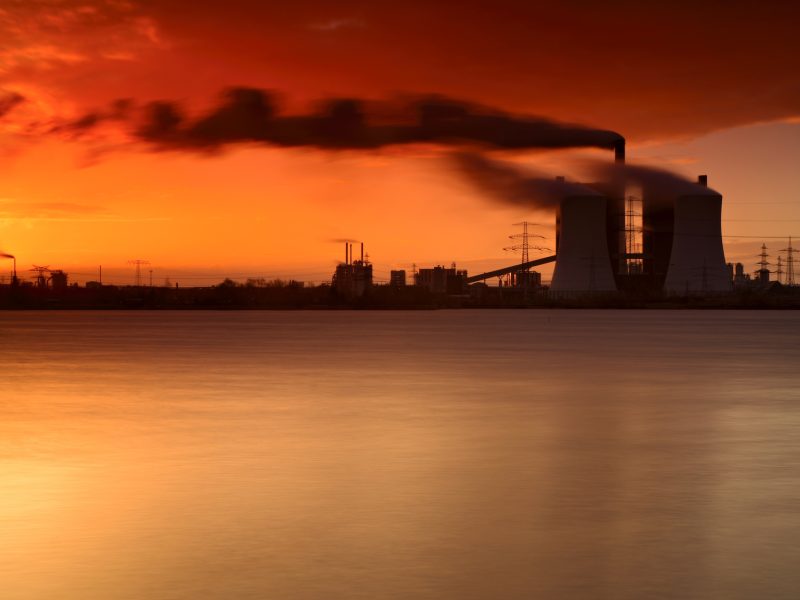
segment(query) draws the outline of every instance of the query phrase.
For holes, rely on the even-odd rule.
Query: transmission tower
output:
[[[530,250],[545,251],[550,249],[530,244],[530,238],[535,238],[546,239],[541,235],[529,233],[529,226],[538,226],[541,224],[523,221],[512,225],[516,227],[522,227],[522,231],[508,237],[513,241],[518,240],[520,242],[504,248],[503,251],[520,252],[521,256],[520,264],[524,264],[530,261]],[[509,281],[510,285],[522,283],[523,287],[527,288],[529,280],[529,276],[530,268],[526,268],[513,274],[509,274]]]
[[[784,281],[785,285],[793,286],[795,285],[794,270],[793,266],[795,262],[793,254],[794,252],[792,245],[791,237],[789,237],[788,247],[782,250],[782,251],[787,253],[785,263],[784,263],[786,268]]]
[[[131,264],[135,266],[135,284],[137,287],[141,287],[141,267],[143,266],[150,265],[150,261],[139,259],[128,260],[128,264]]]
[[[759,256],[758,268],[755,273],[756,276],[761,284],[767,284],[769,281],[769,274],[770,274],[768,257],[766,244],[762,243],[761,252]]]
[[[548,249],[538,246],[531,246],[530,241],[531,237],[544,239],[544,236],[536,234],[529,233],[529,226],[537,226],[540,224],[523,221],[512,225],[516,227],[523,227],[522,232],[508,236],[512,240],[521,240],[519,243],[503,248],[504,251],[521,252],[521,265],[530,261],[529,254],[530,249],[543,251]]]
[[[34,265],[29,271],[36,273],[36,286],[42,288],[47,288],[47,279],[46,273],[50,272],[49,266],[40,266]]]
[[[767,249],[766,244],[762,243],[761,253],[759,256],[760,259],[758,263],[759,268],[758,271],[769,271],[770,264],[767,259],[768,259]]]

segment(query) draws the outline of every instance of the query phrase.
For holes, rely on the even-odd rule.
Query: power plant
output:
[[[345,262],[338,264],[332,279],[332,287],[342,296],[351,298],[363,296],[373,285],[373,267],[370,263],[368,255],[365,256],[363,241],[360,246],[360,259],[353,259],[353,251],[352,242],[345,240]]]
[[[572,191],[559,202],[556,218],[556,263],[550,290],[557,294],[572,294],[639,291],[662,292],[672,295],[719,293],[731,291],[732,283],[728,273],[722,242],[721,222],[722,196],[706,186],[706,176],[700,176],[696,184],[687,183],[682,190],[643,185],[642,198],[606,195],[589,185],[581,192]],[[636,205],[641,205],[641,212],[633,212]]]
[[[656,170],[625,165],[625,143],[621,140],[614,144],[615,166],[603,170],[609,181],[577,183],[558,176],[555,181],[521,180],[525,184],[532,183],[545,190],[555,209],[556,255],[468,278],[469,283],[555,261],[550,293],[557,297],[620,293],[665,294],[671,296],[703,295],[724,293],[732,290],[732,280],[724,255],[721,226],[722,196],[707,186],[707,176],[701,175],[695,183]],[[509,173],[501,170],[499,176],[508,179]]]
[[[792,294],[796,292],[794,266],[795,260],[791,239],[778,260],[777,281],[772,280],[766,245],[762,246],[759,265],[752,279],[741,264],[727,264],[722,241],[722,195],[709,187],[706,174],[691,182],[662,171],[625,164],[625,141],[618,138],[612,145],[615,160],[597,168],[597,181],[575,182],[562,177],[530,179],[518,174],[513,168],[492,166],[489,161],[472,162],[468,167],[491,180],[488,190],[502,179],[501,193],[519,203],[554,209],[555,253],[530,260],[530,249],[551,253],[551,249],[530,245],[530,237],[544,237],[530,232],[527,220],[513,224],[523,230],[509,237],[516,243],[503,249],[520,253],[521,263],[471,276],[453,262],[451,266],[414,267],[408,284],[406,270],[391,270],[386,280],[374,279],[373,266],[361,242],[359,258],[354,257],[353,240],[344,240],[344,261],[337,264],[334,275],[324,284],[306,287],[300,282],[249,278],[244,285],[229,279],[218,285],[193,290],[246,288],[248,296],[236,301],[254,303],[261,296],[279,292],[253,291],[259,288],[286,289],[282,302],[291,294],[316,298],[318,305],[325,305],[324,288],[329,288],[337,306],[349,303],[365,306],[381,297],[385,307],[403,301],[409,306],[428,303],[432,297],[448,297],[462,305],[498,306],[516,302],[523,305],[589,298],[589,305],[599,298],[645,298],[651,300],[693,296],[703,298],[770,289],[783,286]],[[38,301],[45,296],[41,292],[79,295],[77,283],[68,284],[67,272],[33,265],[34,282],[18,280],[15,255],[0,252],[0,258],[13,261],[9,284],[0,276],[0,287],[7,296],[6,303]],[[135,268],[135,285],[123,294],[129,304],[140,301],[144,290],[141,267],[151,263],[138,259],[129,261]],[[86,281],[84,288],[109,299],[120,286],[104,285],[101,275],[97,281]],[[555,262],[550,285],[532,268]],[[191,304],[199,292],[171,291]],[[220,301],[218,295],[199,293],[203,303]],[[153,291],[152,269],[148,287],[150,295],[167,293]],[[491,289],[484,282],[498,278],[498,287]],[[83,296],[90,306],[92,297]]]

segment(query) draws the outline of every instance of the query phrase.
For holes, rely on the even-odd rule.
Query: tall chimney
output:
[[[698,178],[698,184],[707,187],[707,175],[703,174],[705,175],[699,175]]]
[[[348,264],[348,244],[349,243],[345,242],[345,264]]]
[[[621,139],[614,143],[615,158],[615,162],[620,163],[625,163],[625,139]]]
[[[364,244],[365,243],[361,242],[361,260],[362,264],[364,260]]]

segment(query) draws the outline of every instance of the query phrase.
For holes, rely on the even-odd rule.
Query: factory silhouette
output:
[[[529,261],[527,222],[520,223],[525,227],[520,264],[471,276],[454,265],[420,269],[413,273],[413,284],[441,294],[464,294],[487,280],[500,277],[500,285],[545,293],[551,299],[585,299],[618,296],[661,298],[721,296],[739,290],[766,289],[772,282],[766,255],[762,256],[754,279],[744,272],[744,264],[727,264],[724,253],[721,224],[722,195],[708,187],[707,175],[700,175],[694,183],[671,175],[637,167],[625,168],[625,141],[617,140],[613,147],[616,166],[608,182],[579,184],[558,176],[552,182],[538,182],[539,187],[546,185],[549,200],[555,207],[555,254]],[[339,265],[333,278],[333,287],[345,296],[358,297],[366,294],[372,284],[372,265],[365,260],[362,242],[360,260],[352,259],[352,244],[345,241],[345,261]],[[778,282],[790,287],[795,286],[793,249],[790,239],[785,260],[779,257]],[[541,275],[531,269],[549,263],[555,263],[552,280],[546,290],[541,286]],[[406,286],[406,271],[391,271],[390,286]],[[633,182],[638,195],[628,193]]]
[[[800,304],[795,286],[792,240],[778,259],[777,282],[772,280],[765,245],[753,278],[742,265],[726,263],[721,230],[722,195],[708,186],[706,174],[691,182],[658,170],[625,164],[625,139],[613,132],[482,112],[473,105],[429,98],[417,104],[417,123],[408,126],[375,128],[367,123],[357,102],[333,104],[325,113],[299,119],[276,117],[260,90],[232,90],[224,107],[194,123],[174,122],[175,131],[146,130],[149,139],[182,147],[253,141],[283,145],[316,145],[320,147],[357,148],[430,141],[453,146],[465,139],[503,149],[591,147],[612,150],[615,158],[598,169],[596,181],[578,182],[561,177],[531,179],[508,166],[480,155],[460,156],[462,171],[479,186],[504,200],[520,205],[552,208],[555,215],[555,249],[531,261],[528,222],[522,222],[523,232],[514,236],[521,261],[507,267],[473,275],[455,266],[437,266],[390,271],[388,283],[377,285],[364,243],[344,239],[344,260],[337,265],[329,284],[308,287],[297,281],[269,281],[253,278],[242,284],[229,279],[213,287],[155,286],[143,284],[141,269],[148,261],[135,259],[135,286],[104,285],[101,276],[82,287],[68,283],[68,273],[35,265],[33,282],[19,279],[14,255],[0,252],[0,258],[13,260],[13,270],[8,280],[0,279],[0,307],[266,307],[393,307],[574,305],[583,306],[628,306],[643,302],[697,301],[726,304],[759,305],[776,282],[782,288],[781,303]],[[536,267],[555,262],[552,280],[545,286]],[[177,109],[163,104],[150,107],[154,112]],[[353,243],[360,243],[358,258],[354,257]],[[497,287],[485,284],[498,279]]]
[[[627,194],[625,170],[621,170],[623,179],[605,184],[583,186],[585,191],[572,189],[561,198],[556,216],[556,263],[550,290],[559,294],[577,294],[589,292],[643,291],[673,295],[725,293],[731,291],[733,282],[729,276],[723,249],[721,225],[722,196],[707,186],[707,175],[700,175],[696,183],[687,182],[680,186],[664,186],[657,182],[642,182],[640,197]],[[625,164],[625,142],[619,142],[614,149],[617,164]]]

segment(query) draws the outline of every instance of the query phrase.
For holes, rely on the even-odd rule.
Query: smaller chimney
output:
[[[698,178],[698,184],[707,187],[707,175],[703,174],[705,175],[699,175]]]
[[[625,146],[625,141],[626,140],[622,139],[614,143],[615,158],[615,162],[620,163],[625,163],[626,153]]]

